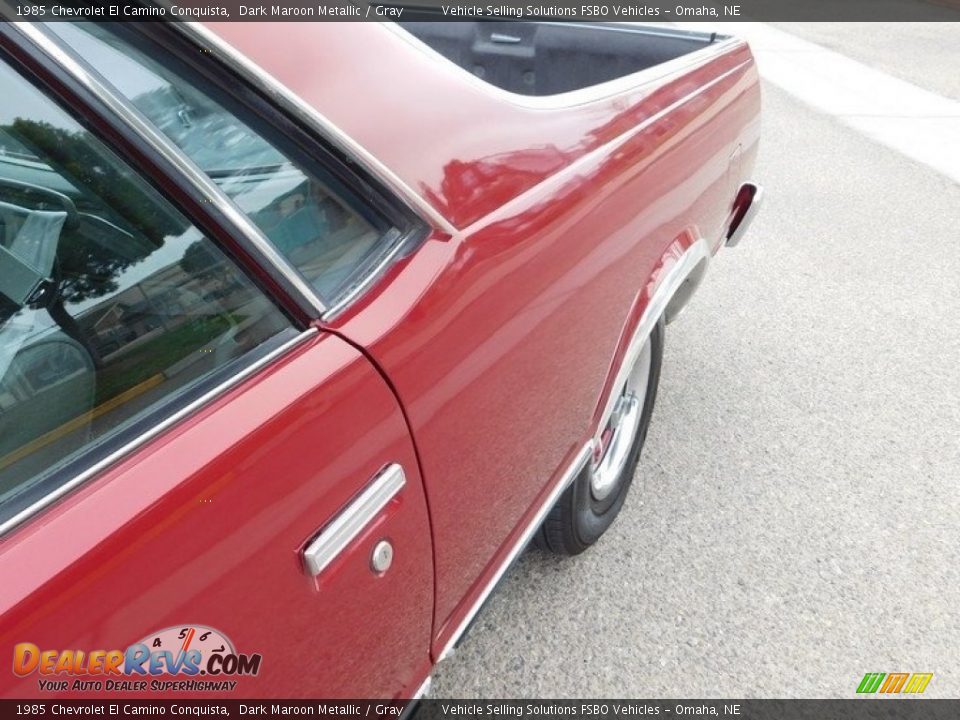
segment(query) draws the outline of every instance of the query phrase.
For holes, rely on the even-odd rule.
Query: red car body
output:
[[[259,674],[241,680],[232,696],[413,697],[465,628],[594,438],[626,346],[669,272],[692,257],[694,261],[668,298],[674,312],[737,220],[737,191],[750,175],[759,135],[759,85],[749,48],[734,39],[569,97],[527,99],[477,81],[400,30],[370,23],[302,24],[225,23],[207,26],[205,37],[287,97],[296,96],[342,149],[420,215],[431,231],[417,250],[394,262],[360,296],[330,317],[316,317],[302,339],[245,379],[106,467],[66,496],[14,526],[0,541],[0,645],[5,653],[24,641],[48,649],[124,647],[162,628],[195,623],[225,631],[239,650],[263,655]],[[405,486],[316,578],[305,572],[301,556],[306,544],[390,462],[403,466]],[[0,696],[46,696],[35,679],[0,674]],[[382,537],[394,545],[394,563],[385,574],[370,572],[370,552]]]

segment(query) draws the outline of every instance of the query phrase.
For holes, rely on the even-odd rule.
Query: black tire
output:
[[[594,544],[611,525],[623,506],[634,477],[650,423],[655,403],[662,362],[664,341],[664,323],[661,319],[650,334],[651,358],[648,382],[640,421],[628,459],[616,482],[615,490],[601,501],[595,499],[591,490],[591,479],[589,469],[585,469],[564,492],[550,511],[534,538],[537,546],[544,550],[561,555],[575,555],[581,553]]]

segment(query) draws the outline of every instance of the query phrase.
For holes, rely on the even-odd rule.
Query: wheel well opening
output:
[[[682,282],[674,293],[667,305],[664,315],[667,323],[672,322],[684,309],[703,280],[707,270],[708,258],[702,258]]]

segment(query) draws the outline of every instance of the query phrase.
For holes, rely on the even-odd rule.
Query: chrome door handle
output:
[[[401,466],[395,463],[389,465],[374,477],[362,492],[329,523],[325,527],[303,550],[304,565],[312,576],[317,576],[337,557],[386,506],[399,492],[405,484],[405,475]]]

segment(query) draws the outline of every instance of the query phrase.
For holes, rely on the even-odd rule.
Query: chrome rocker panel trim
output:
[[[589,441],[580,451],[555,484],[508,553],[500,563],[496,571],[470,606],[469,610],[445,643],[437,659],[438,663],[449,657],[460,639],[499,582],[519,555],[526,547],[560,496],[588,464],[593,452],[593,441]]]

